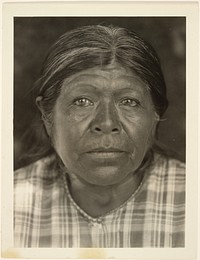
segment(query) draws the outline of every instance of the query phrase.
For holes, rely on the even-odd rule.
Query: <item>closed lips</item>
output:
[[[87,152],[90,153],[120,153],[125,151],[114,148],[108,148],[110,149],[102,148],[96,148],[98,149],[94,149],[90,151]]]
[[[104,149],[106,148],[97,148],[99,149],[95,149],[91,151],[87,152],[88,154],[102,158],[112,158],[110,157],[114,158],[121,155],[123,152],[124,154],[124,151],[114,148]]]

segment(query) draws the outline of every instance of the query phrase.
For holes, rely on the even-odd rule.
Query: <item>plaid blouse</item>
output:
[[[107,248],[122,247],[184,247],[185,201],[185,172],[184,164],[176,160],[168,158],[158,154],[154,154],[154,158],[150,166],[146,169],[142,184],[140,186],[126,202],[119,207],[100,217],[94,218],[85,213],[75,202],[71,196],[68,189],[66,179],[57,169],[54,156],[45,158],[15,172],[15,184],[14,205],[15,209],[14,228],[14,236],[15,247],[103,247]]]

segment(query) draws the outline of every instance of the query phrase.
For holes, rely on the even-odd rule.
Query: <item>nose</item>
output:
[[[102,104],[97,108],[97,110],[94,120],[93,120],[91,128],[92,132],[98,134],[117,134],[121,132],[121,125],[119,120],[119,116],[116,108],[114,104],[109,103],[111,102],[106,102]]]

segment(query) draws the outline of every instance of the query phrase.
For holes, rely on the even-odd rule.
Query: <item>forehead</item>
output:
[[[71,76],[65,79],[61,90],[68,93],[77,89],[87,87],[91,87],[97,90],[101,90],[105,91],[105,89],[116,90],[120,89],[128,88],[142,92],[147,90],[147,86],[135,73],[117,64],[110,65],[101,67],[95,67],[90,69],[84,70]]]

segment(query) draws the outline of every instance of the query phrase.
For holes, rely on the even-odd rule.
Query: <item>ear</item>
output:
[[[49,119],[48,119],[43,107],[43,98],[42,96],[38,96],[36,99],[36,101],[35,101],[38,108],[41,114],[42,119],[47,133],[48,135],[49,136],[50,136],[51,130],[51,124]]]
[[[157,137],[157,133],[159,121],[160,121],[160,117],[157,113],[156,111],[155,114],[152,130],[152,137],[155,138]]]
[[[155,121],[159,121],[158,122],[160,121],[160,117],[156,111],[155,114]]]
[[[155,111],[154,115],[154,119],[152,121],[152,125],[150,131],[150,135],[152,140],[154,140],[157,134],[157,129],[160,117],[159,116]]]

